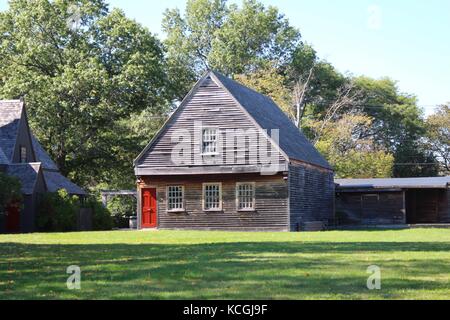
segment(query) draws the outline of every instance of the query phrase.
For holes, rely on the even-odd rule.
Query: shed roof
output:
[[[28,195],[33,194],[35,186],[39,171],[41,167],[41,163],[22,163],[20,164],[12,164],[8,165],[6,172],[8,175],[13,176],[19,179],[21,183],[22,193]]]
[[[21,117],[23,108],[23,101],[19,100],[0,100],[0,148],[8,160],[11,161],[13,154],[19,127]]]
[[[298,160],[326,168],[331,169],[331,166],[312,144],[294,124],[274,102],[272,99],[229,78],[215,71],[211,71],[206,75],[212,74],[229,92],[257,123],[262,128],[267,130],[274,129],[279,129],[279,146],[290,159]]]
[[[339,188],[344,189],[356,188],[363,189],[386,189],[395,188],[406,189],[429,188],[447,188],[450,184],[450,175],[445,177],[434,177],[412,178],[394,178],[355,179],[336,179],[335,181],[339,186]]]
[[[33,147],[37,160],[42,163],[43,168],[47,170],[54,170],[58,171],[59,170],[57,166],[35,137],[32,133],[31,136]]]
[[[46,182],[47,186],[49,192],[56,192],[61,189],[65,189],[69,194],[76,195],[87,195],[86,191],[81,188],[72,182],[57,171],[43,170],[44,177]]]

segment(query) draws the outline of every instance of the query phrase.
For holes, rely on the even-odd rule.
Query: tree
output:
[[[372,118],[357,113],[356,115],[344,115],[339,120],[333,121],[320,121],[310,120],[309,127],[312,128],[318,138],[315,144],[317,148],[326,158],[334,168],[338,178],[378,178],[391,177],[394,159],[392,155],[377,146],[372,138],[365,138],[364,133],[372,124]]]
[[[365,136],[373,138],[376,143],[384,148],[394,155],[395,161],[394,176],[401,177],[428,176],[432,176],[436,174],[436,163],[430,155],[426,147],[423,143],[422,138],[425,134],[425,124],[422,111],[417,105],[417,100],[415,96],[406,94],[400,92],[395,82],[388,78],[384,78],[376,80],[368,77],[358,77],[354,79],[355,87],[361,91],[363,103],[359,106],[358,110],[374,119],[371,127],[366,131]]]
[[[183,97],[189,88],[193,79],[197,79],[203,71],[209,68],[222,72],[227,75],[244,74],[251,73],[262,67],[267,67],[268,62],[277,66],[285,65],[291,61],[293,53],[300,42],[300,34],[276,8],[271,6],[267,7],[255,0],[244,0],[241,7],[233,4],[228,6],[226,0],[187,0],[186,13],[182,16],[179,10],[167,10],[164,15],[163,24],[163,29],[168,36],[165,42],[168,52],[169,75],[171,79],[177,79],[179,84],[177,87],[179,98]]]
[[[324,116],[327,111],[328,107],[339,99],[339,90],[344,90],[344,87],[348,86],[350,81],[334,69],[330,63],[319,59],[315,50],[309,44],[301,44],[295,50],[292,61],[285,70],[286,80],[292,93],[293,98],[292,103],[292,108],[295,115],[295,122],[298,127],[302,127],[302,121],[305,116],[311,117],[317,120]]]
[[[235,80],[259,92],[272,98],[277,105],[292,119],[296,116],[295,115],[291,106],[291,92],[285,85],[285,77],[279,73],[275,66],[269,66],[259,69],[255,72],[247,74],[240,74],[235,76]]]
[[[426,136],[426,144],[438,160],[441,166],[440,173],[446,175],[450,175],[450,104],[446,104],[438,107],[435,113],[429,116],[426,121],[426,127],[427,131]]]
[[[119,10],[109,11],[104,0],[55,0],[12,0],[8,10],[0,13],[0,49],[1,65],[0,98],[16,98],[25,95],[32,129],[56,162],[63,173],[88,186],[96,184],[102,179],[108,181],[112,167],[131,166],[133,158],[139,153],[140,140],[125,144],[122,140],[127,133],[127,128],[121,126],[122,131],[115,131],[120,125],[120,121],[144,110],[160,115],[167,106],[167,100],[171,98],[166,71],[166,66],[162,44],[145,28],[129,19]],[[133,182],[128,170],[119,180]]]

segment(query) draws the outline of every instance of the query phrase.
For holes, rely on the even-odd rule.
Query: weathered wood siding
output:
[[[245,131],[249,129],[258,130],[258,128],[248,115],[241,109],[235,101],[224,89],[220,87],[209,77],[205,80],[187,101],[184,106],[174,115],[155,141],[153,145],[142,157],[137,164],[138,168],[153,167],[162,167],[169,171],[169,167],[175,167],[171,157],[173,148],[179,143],[176,141],[172,143],[172,134],[177,130],[186,130],[189,134],[191,138],[191,149],[192,151],[191,162],[193,166],[198,165],[194,163],[194,154],[199,154],[200,150],[200,143],[194,141],[194,123],[200,121],[204,127],[214,127],[218,129],[223,138],[223,153],[217,157],[222,164],[225,164],[227,159],[225,155],[229,151],[226,147],[225,130],[243,130]],[[264,145],[256,139],[246,139],[246,145],[234,148],[235,156],[234,166],[241,165],[249,165],[249,155],[250,145],[258,150],[263,146],[271,146],[266,138]],[[245,157],[237,157],[237,151],[245,148]],[[286,163],[286,160],[282,154],[278,152],[278,156],[280,163]]]
[[[404,196],[402,191],[395,191],[391,192],[344,192],[338,193],[336,200],[336,216],[338,224],[347,225],[352,225],[356,224],[371,225],[377,224],[381,225],[386,224],[401,224],[405,223],[405,219]]]
[[[290,206],[290,229],[293,231],[305,229],[305,224],[311,222],[322,221],[325,226],[333,222],[334,218],[334,201],[335,195],[334,186],[334,173],[330,170],[324,169],[305,164],[298,163],[289,165]]]
[[[188,229],[257,231],[289,231],[288,220],[288,189],[287,182],[282,175],[268,176],[249,174],[239,175],[219,175],[197,176],[166,176],[142,177],[143,182],[139,187],[156,187],[157,191],[158,213],[158,228],[165,229]],[[209,182],[222,182],[222,211],[214,212],[204,212],[202,206],[202,183]],[[255,182],[255,212],[239,212],[236,207],[236,182]],[[167,211],[167,200],[166,189],[168,185],[183,185],[185,192],[185,213],[172,213]]]
[[[450,223],[450,186],[448,189],[447,187],[446,198],[446,206],[443,206],[442,218],[441,222],[446,223]]]
[[[412,224],[429,223],[446,223],[450,222],[450,217],[448,203],[449,202],[448,195],[448,189],[415,189],[406,191],[407,197],[407,222]]]

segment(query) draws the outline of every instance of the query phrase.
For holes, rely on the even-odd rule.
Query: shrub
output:
[[[43,196],[38,207],[37,226],[40,231],[54,231],[58,232],[75,231],[77,228],[77,218],[80,208],[80,201],[78,196],[70,196],[67,191],[62,189],[55,193],[48,193]]]
[[[86,206],[92,210],[92,222],[93,230],[111,230],[113,225],[113,220],[110,211],[102,205],[103,204],[94,197],[90,197],[86,202]]]
[[[8,205],[12,202],[17,202],[22,200],[21,185],[20,181],[16,177],[12,177],[0,172],[0,213],[3,213]]]
[[[136,216],[136,201],[134,197],[126,196],[118,196],[116,197],[111,197],[108,203],[108,209],[111,213],[113,217],[115,227],[120,228],[128,228],[129,222],[129,216]]]

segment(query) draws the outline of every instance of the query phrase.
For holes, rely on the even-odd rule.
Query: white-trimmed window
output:
[[[202,131],[202,154],[217,154],[218,150],[217,144],[218,136],[218,130],[215,128],[203,128]]]
[[[20,149],[20,163],[26,163],[27,161],[27,148],[25,146],[21,146]]]
[[[254,211],[255,209],[255,183],[251,182],[246,182],[242,183],[237,183],[236,186],[236,199],[237,207],[238,211]]]
[[[167,186],[167,205],[168,211],[184,211],[184,186],[176,185],[172,186]]]
[[[206,211],[218,211],[222,210],[222,187],[221,183],[204,183],[203,186],[203,210]]]

